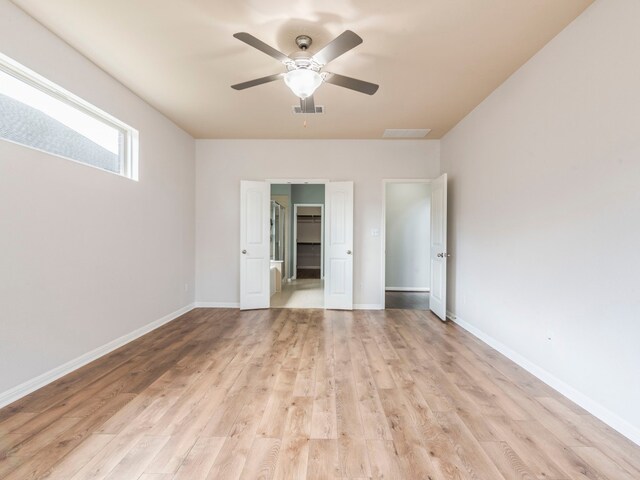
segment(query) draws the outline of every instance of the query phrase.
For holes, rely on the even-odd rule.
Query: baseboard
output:
[[[385,287],[385,291],[389,291],[408,292],[430,292],[430,288],[420,287]]]
[[[226,302],[197,302],[194,304],[194,308],[231,308],[236,309],[240,307],[240,303]]]
[[[380,304],[354,304],[353,307],[354,310],[382,310],[385,308]]]
[[[194,304],[194,308],[239,308],[239,303],[210,302],[197,302]],[[354,310],[384,310],[383,306],[379,304],[354,304],[353,307]],[[301,308],[308,308],[306,307],[298,307]]]
[[[0,408],[10,404],[31,393],[93,361],[150,332],[188,312],[194,308],[194,304],[190,304],[178,310],[118,338],[104,345],[94,349],[45,373],[38,376],[12,388],[4,392],[0,393]]]
[[[640,445],[640,429],[631,424],[600,404],[558,378],[479,329],[447,311],[447,317],[461,327],[520,366],[557,391],[635,443]]]

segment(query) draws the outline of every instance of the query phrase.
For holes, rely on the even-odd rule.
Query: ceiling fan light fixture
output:
[[[312,95],[322,82],[322,78],[320,74],[313,70],[305,68],[300,68],[289,71],[285,74],[284,79],[285,83],[292,91],[295,95],[302,99],[307,98]]]

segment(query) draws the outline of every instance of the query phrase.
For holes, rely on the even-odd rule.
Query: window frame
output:
[[[119,171],[108,170],[95,165],[36,147],[9,139],[0,137],[1,140],[19,145],[80,164],[137,181],[138,177],[139,134],[137,130],[116,118],[108,113],[67,90],[4,54],[0,52],[0,71],[50,96],[122,133],[124,137],[124,142]]]

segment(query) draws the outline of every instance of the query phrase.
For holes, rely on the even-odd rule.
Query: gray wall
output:
[[[324,204],[325,198],[325,188],[324,184],[292,184],[292,193],[293,203],[303,203]]]
[[[271,194],[274,195],[285,195],[291,197],[292,184],[272,184],[271,187]]]

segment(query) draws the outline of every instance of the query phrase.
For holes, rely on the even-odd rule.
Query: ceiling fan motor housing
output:
[[[312,43],[311,37],[304,35],[300,35],[296,37],[295,41],[300,50],[293,53],[288,57],[292,60],[286,64],[286,66],[288,71],[300,69],[307,69],[319,72],[322,66],[315,62],[307,51],[307,50]]]
[[[307,35],[300,35],[296,37],[295,42],[298,47],[302,50],[307,50],[310,46],[312,43],[312,38]]]

